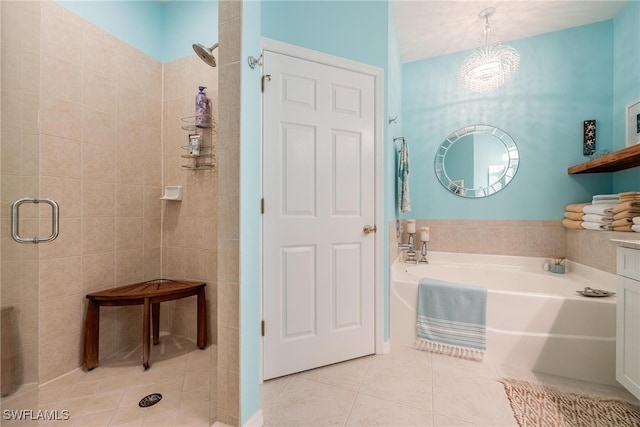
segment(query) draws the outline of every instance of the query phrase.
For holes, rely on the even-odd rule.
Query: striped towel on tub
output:
[[[441,353],[457,357],[472,359],[481,359],[486,349],[486,288],[452,283],[426,278],[419,280],[418,293],[417,322],[417,337],[414,347],[418,349]]]

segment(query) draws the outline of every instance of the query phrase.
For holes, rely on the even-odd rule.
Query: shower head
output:
[[[201,44],[192,44],[194,50],[201,59],[210,66],[215,67],[216,63],[215,57],[213,55],[212,51],[219,46],[217,42],[209,48],[207,48]]]

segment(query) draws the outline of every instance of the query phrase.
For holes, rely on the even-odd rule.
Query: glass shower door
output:
[[[37,391],[39,371],[38,347],[39,325],[39,244],[17,242],[10,236],[14,227],[20,236],[41,236],[40,218],[42,214],[42,229],[50,227],[44,219],[50,215],[48,208],[42,209],[40,204],[23,202],[18,206],[20,219],[13,228],[11,224],[12,203],[27,197],[39,197],[39,131],[38,120],[40,77],[40,2],[2,1],[0,5],[0,54],[1,97],[0,114],[0,199],[1,204],[0,221],[0,303],[2,310],[0,328],[2,333],[0,350],[2,358],[0,369],[2,394],[2,424],[13,422],[18,416],[16,410],[38,410],[38,395]]]

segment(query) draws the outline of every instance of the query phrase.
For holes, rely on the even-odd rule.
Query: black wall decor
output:
[[[583,127],[583,155],[593,155],[596,150],[596,120],[585,120]]]

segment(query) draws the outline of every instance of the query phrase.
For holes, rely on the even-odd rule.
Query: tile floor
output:
[[[554,376],[516,370],[394,346],[390,354],[369,356],[264,382],[261,387],[262,408],[265,427],[306,426],[310,427],[347,426],[418,426],[422,427],[517,426],[502,386],[496,379],[503,377],[527,379],[549,385],[563,390],[625,399],[638,404],[637,400],[623,389]],[[75,371],[39,387],[39,410],[69,410],[70,421],[28,423],[2,420],[2,426],[69,426],[96,427],[107,426],[208,427],[209,401],[209,359],[211,350],[192,350],[192,342],[173,339],[162,341],[164,347],[152,349],[151,370],[145,371],[141,368],[139,351],[124,353],[102,362],[98,368],[91,372]],[[38,392],[35,387],[25,387],[2,401],[2,409],[32,409]],[[164,399],[150,408],[138,408],[140,398],[154,392],[160,392]]]
[[[193,341],[165,335],[157,346],[152,347],[150,359],[151,367],[146,371],[142,368],[140,348],[100,361],[100,365],[88,373],[78,369],[40,386],[23,387],[8,397],[2,399],[2,426],[54,426],[77,427],[128,426],[158,427],[167,426],[209,427],[210,360],[212,347],[202,350],[196,349]],[[30,422],[10,420],[5,419],[5,410],[34,409],[39,410],[58,411],[59,420]],[[138,406],[139,400],[152,393],[160,393],[164,397],[157,404],[143,409]],[[62,420],[65,409],[70,416],[70,420]]]
[[[394,347],[390,354],[365,357],[264,382],[261,389],[263,417],[266,427],[304,426],[394,426],[458,426],[517,426],[502,385],[495,380],[502,377],[526,379],[553,386],[562,390],[621,398],[639,404],[637,400],[624,389],[579,381],[561,377],[521,371],[405,348]]]

